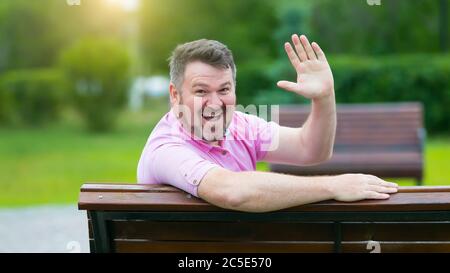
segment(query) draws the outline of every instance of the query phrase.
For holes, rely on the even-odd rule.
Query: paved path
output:
[[[72,252],[89,252],[88,235],[86,212],[78,210],[76,205],[67,205],[63,206],[43,206],[12,209],[4,208],[0,209],[0,252],[61,252],[65,253]]]

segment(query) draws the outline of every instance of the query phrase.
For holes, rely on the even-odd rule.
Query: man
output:
[[[300,165],[318,164],[331,157],[335,137],[336,117],[333,76],[325,55],[317,43],[310,43],[306,36],[292,35],[292,44],[287,42],[284,46],[289,59],[297,73],[297,82],[279,81],[277,86],[312,100],[311,113],[302,128],[288,128],[235,110],[236,102],[236,69],[231,51],[224,45],[216,41],[202,39],[177,46],[170,59],[170,97],[172,108],[155,127],[148,140],[138,164],[138,182],[143,184],[160,183],[170,184],[219,207],[248,212],[266,212],[331,199],[350,202],[365,199],[389,199],[389,194],[397,192],[397,184],[384,181],[374,176],[361,174],[305,177],[255,171],[256,161],[262,161]]]

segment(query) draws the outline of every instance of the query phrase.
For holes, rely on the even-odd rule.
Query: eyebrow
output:
[[[194,85],[192,87],[200,86],[203,87],[209,87],[209,85],[208,84],[199,82],[199,83],[192,84]],[[231,82],[227,81],[227,82],[221,84],[220,87],[225,87],[223,86],[231,85]]]

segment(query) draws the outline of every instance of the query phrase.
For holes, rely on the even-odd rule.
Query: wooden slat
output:
[[[83,184],[81,188],[81,192],[95,192],[99,191],[106,192],[177,192],[178,190],[174,187],[162,185],[131,184],[127,183],[88,183]]]
[[[333,161],[333,163],[325,163],[320,166],[305,166],[301,168],[297,166],[276,164],[270,164],[271,170],[276,172],[300,175],[315,175],[322,174],[324,175],[329,174],[329,175],[337,173],[359,173],[372,174],[377,173],[381,177],[416,177],[417,175],[422,173],[422,162],[419,161],[414,163],[404,164],[398,164],[394,166],[391,164],[386,164],[367,162],[361,162],[351,161],[351,163]]]
[[[129,192],[125,193],[115,192],[81,192],[79,199],[79,209],[89,210],[93,210],[150,211],[227,211],[227,210],[211,205],[199,199],[189,195],[182,191],[177,191],[173,192]],[[434,192],[427,191],[425,192],[413,192],[392,194],[388,200],[367,200],[350,203],[327,201],[287,209],[284,211],[339,211],[343,210],[348,211],[386,211],[395,210],[399,211],[430,210],[446,210],[450,209],[450,193],[446,191]]]
[[[108,191],[106,192],[81,192],[79,198],[79,209],[94,210],[133,210],[168,211],[182,211],[186,209],[191,209],[194,211],[209,210],[213,209],[211,205],[182,191],[168,192],[114,192]],[[212,210],[222,210],[224,209],[216,208]]]
[[[418,242],[380,242],[380,253],[450,253],[450,242]],[[372,247],[369,251],[367,248],[368,242],[367,241],[363,242],[342,242],[342,251],[349,253],[370,253],[373,249]]]
[[[192,253],[202,253],[206,252],[221,253],[292,253],[298,252],[315,253],[332,252],[334,246],[333,242],[189,242],[165,242],[141,240],[134,241],[128,240],[116,240],[114,243],[116,252],[125,253],[129,252],[134,253],[139,253],[143,252],[148,253],[175,253],[179,252]]]
[[[330,160],[330,162],[334,161],[339,162],[353,162],[353,160],[355,164],[370,164],[375,163],[391,165],[395,166],[396,163],[400,162],[405,164],[410,163],[421,162],[421,155],[416,152],[382,152],[362,153],[348,153],[342,152],[334,154]]]
[[[334,227],[333,223],[296,223],[274,222],[194,222],[159,221],[112,221],[111,225],[114,233],[114,239],[143,239],[157,241],[224,241],[228,242],[237,241],[332,241],[334,234]]]
[[[319,167],[317,166],[306,166],[303,168],[298,168],[297,166],[285,165],[271,165],[271,170],[282,173],[309,175],[341,173],[363,173],[367,174],[380,173],[390,174],[393,176],[386,176],[384,175],[380,177],[415,177],[416,174],[422,172],[420,161],[414,164],[404,164],[393,167],[392,165],[380,164],[376,164],[370,163],[370,167],[368,164],[354,163],[349,165],[344,162],[335,163],[333,164],[327,164]],[[398,172],[398,176],[394,175]]]
[[[399,192],[402,193],[406,193],[419,192],[423,193],[430,192],[450,192],[450,187],[448,186],[401,186],[403,187],[399,187]]]
[[[278,165],[277,171],[282,170],[286,170],[289,174],[293,169],[299,171],[299,173],[306,173],[313,172],[316,170],[322,170],[327,171],[336,169],[341,170],[345,173],[351,172],[355,172],[355,170],[360,170],[365,173],[370,173],[374,171],[384,171],[388,172],[396,171],[406,173],[410,172],[414,173],[414,171],[421,170],[421,161],[398,164],[397,166],[393,166],[389,164],[367,162],[363,162],[351,161],[351,165],[348,165],[348,163],[340,161],[336,161],[332,163],[334,164],[326,163],[320,166],[304,166],[301,168],[295,165]],[[309,174],[314,175],[314,172]]]
[[[417,179],[421,179],[423,175],[423,171],[419,168],[413,169],[409,168],[405,170],[398,169],[394,170],[385,169],[381,168],[371,168],[371,170],[367,170],[367,168],[359,167],[361,168],[338,168],[338,166],[335,166],[328,168],[312,169],[314,168],[303,169],[299,169],[291,166],[279,165],[281,167],[273,168],[275,172],[286,173],[294,175],[308,176],[315,175],[340,175],[348,173],[363,173],[376,176],[381,177],[385,179],[389,179],[401,177]]]
[[[125,253],[226,253],[330,253],[334,251],[334,242],[294,242],[290,243],[284,242],[281,243],[277,242],[241,242],[237,243],[233,242],[163,242],[141,241],[118,240],[114,242],[116,252]],[[450,242],[380,242],[380,253],[450,253]],[[355,242],[344,242],[342,244],[342,252],[353,253],[370,253],[374,248],[367,249],[369,241]]]
[[[352,103],[348,104],[342,103],[337,104],[338,109],[345,110],[349,112],[353,111],[356,112],[361,111],[368,112],[373,111],[377,112],[381,109],[382,110],[390,110],[398,112],[411,111],[415,110],[416,111],[422,111],[422,107],[421,103],[413,102],[395,102],[391,103],[362,103],[360,104],[356,103]],[[289,104],[279,107],[288,111],[291,110],[296,111],[300,108],[298,104]],[[303,104],[302,107],[305,111],[309,111],[310,106],[307,104]]]
[[[409,242],[414,241],[446,241],[450,242],[450,222],[406,222],[374,223],[361,222],[357,223],[342,223],[342,241],[365,241],[369,240],[380,241],[405,241]]]
[[[402,120],[398,120],[387,122],[381,120],[377,121],[369,119],[366,119],[364,122],[360,120],[345,120],[338,118],[337,121],[337,125],[336,129],[338,134],[341,134],[345,132],[360,132],[366,130],[379,131],[385,133],[391,133],[414,132],[417,128],[421,128],[422,126],[418,121]],[[279,124],[283,126],[292,127],[301,127],[306,120],[306,118],[292,117],[292,120],[287,120],[283,118],[279,120]],[[385,135],[388,137],[390,135]]]
[[[134,192],[162,192],[163,190],[169,192],[183,192],[178,189],[174,187],[169,185],[159,184],[137,184],[125,183],[121,184],[111,183],[97,183],[93,182],[91,183],[83,184],[81,188],[81,192],[106,192],[111,191]],[[400,192],[450,192],[450,186],[403,186],[399,188]],[[90,219],[90,215],[88,212],[88,219]]]
[[[363,123],[360,117],[364,117],[371,120],[376,121],[382,122],[386,117],[393,116],[390,111],[385,112],[381,112],[382,110],[378,113],[368,113],[364,112],[358,113],[349,113],[337,112],[337,118],[343,121],[346,120]],[[306,120],[310,113],[308,112],[303,112],[300,108],[296,111],[287,112],[282,109],[279,112],[279,120],[292,121],[294,122],[298,120]],[[397,119],[388,120],[386,124],[398,122],[397,120],[409,122],[421,122],[420,118],[421,114],[420,112],[416,113],[403,113],[394,113],[396,118]],[[278,116],[273,116],[276,118]]]
[[[163,189],[168,191],[166,192],[183,192],[178,189],[174,187],[169,185],[159,184],[133,184],[129,183],[125,184],[107,183],[90,183],[86,184],[83,184],[81,188],[81,193],[86,191],[91,192],[106,192],[112,189],[119,188],[123,189],[123,192],[141,192],[143,188],[147,192],[161,192]],[[450,186],[403,186],[399,188],[400,193],[401,192],[450,192]],[[88,219],[90,219],[90,215],[88,212]],[[118,189],[113,191],[119,191]]]
[[[372,127],[372,125],[381,127],[382,128],[390,128],[394,125],[400,125],[400,128],[410,128],[414,125],[416,126],[423,125],[419,115],[400,115],[396,114],[394,119],[391,113],[375,114],[367,114],[361,113],[349,115],[337,113],[337,121],[341,121],[338,124],[344,128],[351,128],[352,123],[363,127]],[[285,113],[280,110],[279,117],[279,123],[297,123],[306,121],[306,120],[310,113],[305,114],[297,113]],[[370,123],[365,122],[370,120]]]

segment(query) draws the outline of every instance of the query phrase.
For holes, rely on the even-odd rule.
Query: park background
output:
[[[327,55],[334,75],[337,103],[348,103],[418,101],[423,103],[426,133],[424,185],[450,185],[450,103],[449,6],[447,0],[383,0],[377,1],[355,0],[288,0],[271,1],[267,0],[182,0],[1,0],[0,5],[0,209],[52,204],[76,204],[80,187],[85,182],[136,182],[136,168],[142,150],[153,127],[168,109],[167,85],[168,67],[167,58],[177,44],[200,38],[216,39],[224,43],[233,51],[237,68],[237,95],[239,104],[270,104],[309,103],[305,99],[277,88],[277,80],[295,80],[295,74],[284,52],[283,45],[293,33],[306,34],[310,40],[318,42]],[[414,180],[390,179],[404,185],[414,185]],[[259,163],[257,169],[268,170],[266,163]]]

